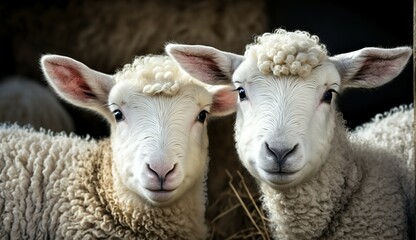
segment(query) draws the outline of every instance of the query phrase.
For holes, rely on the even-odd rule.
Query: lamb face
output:
[[[281,189],[296,186],[315,174],[326,160],[336,125],[343,129],[343,124],[337,115],[334,102],[337,94],[345,88],[354,87],[371,88],[380,86],[390,81],[400,73],[411,55],[411,50],[408,46],[388,49],[376,48],[364,48],[356,51],[328,57],[325,45],[321,44],[318,37],[302,31],[289,32],[280,28],[272,33],[266,33],[256,38],[254,43],[247,45],[244,56],[224,52],[208,46],[171,44],[166,46],[166,51],[180,64],[183,69],[196,78],[209,83],[225,84],[228,80],[233,82],[240,96],[237,111],[235,130],[236,147],[241,161],[254,177],[276,189]]]
[[[236,95],[229,86],[212,86],[196,81],[176,67],[176,65],[165,56],[149,56],[138,58],[131,64],[127,64],[122,70],[113,75],[107,75],[93,70],[81,63],[66,57],[54,55],[47,55],[42,58],[42,66],[47,79],[56,92],[63,98],[73,104],[96,111],[105,117],[111,125],[111,139],[113,162],[112,170],[114,186],[118,199],[124,202],[128,202],[138,198],[139,202],[145,201],[158,206],[165,206],[178,200],[188,192],[202,192],[208,161],[208,146],[207,125],[208,113],[214,116],[227,114],[234,111]]]
[[[402,71],[412,52],[410,47],[398,47],[389,49],[377,48],[364,48],[359,50],[330,57],[326,53],[325,46],[320,44],[317,37],[301,31],[289,32],[280,29],[273,33],[266,33],[256,39],[254,43],[247,46],[244,56],[237,56],[204,46],[167,45],[166,50],[182,67],[196,78],[212,83],[233,82],[240,98],[237,107],[235,130],[236,147],[241,161],[258,182],[262,195],[263,205],[269,215],[271,231],[276,239],[325,238],[332,239],[362,237],[406,238],[405,201],[400,186],[397,167],[393,163],[397,156],[390,155],[382,149],[373,148],[367,143],[349,142],[348,132],[340,115],[336,110],[335,101],[338,93],[349,87],[371,88],[380,86],[392,80]],[[362,219],[375,217],[383,223],[368,222],[363,224]],[[390,235],[392,229],[397,229],[394,234]]]
[[[202,87],[198,88],[193,86],[181,86],[181,92],[173,96],[169,96],[162,94],[155,96],[150,96],[137,91],[138,87],[130,83],[119,83],[112,89],[109,99],[109,111],[113,113],[115,121],[112,125],[112,144],[115,166],[113,173],[119,175],[122,185],[129,190],[154,203],[166,204],[175,200],[192,187],[196,182],[200,182],[206,167],[208,142],[206,123],[211,102],[211,95]]]
[[[240,66],[233,75],[233,81],[240,96],[237,112],[235,131],[236,147],[241,161],[251,174],[259,180],[267,183],[276,188],[284,188],[294,186],[314,175],[326,158],[333,133],[335,114],[336,114],[334,102],[340,85],[340,77],[334,65],[330,63],[325,63],[315,69],[309,77],[264,75],[258,69],[255,61],[247,59]]]

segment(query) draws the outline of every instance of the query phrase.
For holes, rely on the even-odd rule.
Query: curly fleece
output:
[[[374,235],[381,239],[407,239],[407,221],[404,197],[397,172],[398,168],[389,162],[394,156],[388,152],[370,148],[367,143],[357,144],[348,141],[348,136],[341,122],[342,117],[338,116],[338,125],[335,129],[332,146],[330,150],[329,157],[317,175],[303,184],[285,191],[277,191],[272,189],[264,183],[260,184],[263,194],[263,204],[268,213],[271,223],[271,230],[276,239],[374,239]]]
[[[110,143],[108,139],[98,141],[88,138],[82,138],[74,135],[56,134],[49,132],[37,132],[32,129],[1,125],[0,130],[0,211],[1,220],[0,229],[0,239],[100,239],[200,239],[208,233],[204,223],[204,210],[197,206],[203,206],[203,197],[187,195],[172,206],[163,208],[153,207],[145,202],[139,203],[134,200],[122,203],[113,191]],[[193,191],[199,192],[200,188]]]
[[[305,31],[301,31],[289,32],[283,29],[278,29],[271,33],[265,33],[255,38],[255,43],[247,45],[245,56],[252,55],[257,61],[257,68],[264,74],[272,74],[276,76],[291,75],[298,75],[305,78],[309,76],[311,72],[311,70],[327,59],[327,54],[326,45],[319,43],[319,38],[315,35],[311,35]]]
[[[415,227],[414,223],[415,209],[414,211],[415,187],[415,165],[414,142],[414,108],[413,104],[398,106],[382,114],[377,114],[371,121],[360,126],[355,129],[352,135],[352,139],[355,141],[359,141],[362,139],[369,141],[377,147],[381,147],[391,153],[397,154],[401,160],[396,162],[399,166],[401,173],[400,180],[407,198],[409,221],[410,219],[410,228],[414,231]]]

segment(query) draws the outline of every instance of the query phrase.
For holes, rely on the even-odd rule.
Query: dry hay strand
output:
[[[255,239],[270,240],[271,238],[268,231],[268,225],[269,221],[261,207],[260,196],[254,181],[250,176],[246,176],[238,170],[234,171],[234,176],[229,170],[225,170],[229,178],[228,185],[230,187],[224,190],[221,197],[209,207],[221,207],[220,213],[210,221],[211,229],[210,240],[219,239],[224,239],[228,240],[237,239]]]

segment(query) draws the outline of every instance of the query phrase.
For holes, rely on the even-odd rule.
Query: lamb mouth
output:
[[[146,188],[146,190],[152,193],[157,194],[168,194],[173,192],[178,188],[169,189],[159,188],[161,189],[156,189]]]
[[[273,171],[262,169],[261,169],[260,173],[259,171],[261,177],[266,181],[273,185],[278,185],[287,184],[292,182],[296,180],[299,174],[300,170],[296,171],[290,171],[292,172],[286,171]]]
[[[156,203],[161,203],[168,202],[174,197],[176,190],[176,189],[169,190],[163,189],[153,190],[155,189],[146,189],[148,192],[147,197]]]
[[[290,171],[274,170],[264,170],[263,168],[264,171],[270,174],[284,174],[282,175],[286,174],[288,175],[293,174],[299,171]]]
[[[287,175],[287,176],[298,173],[301,170],[290,171],[284,170],[278,169],[280,170],[276,170],[264,169],[262,168],[260,169],[268,174],[273,175],[281,175],[283,176]]]

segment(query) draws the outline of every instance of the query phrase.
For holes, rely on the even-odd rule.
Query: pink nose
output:
[[[166,182],[169,181],[170,178],[173,178],[174,173],[176,169],[176,163],[172,165],[174,166],[158,165],[153,165],[147,164],[149,170],[152,176],[150,177],[155,178],[157,178],[155,180],[159,182],[161,188],[156,190],[169,190],[171,189],[166,189]]]

